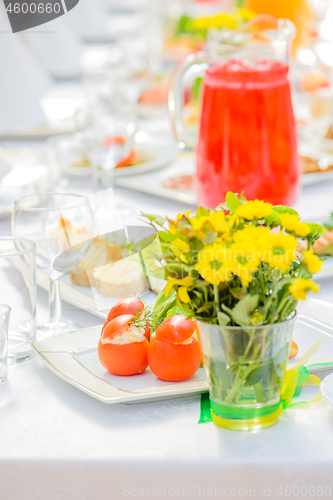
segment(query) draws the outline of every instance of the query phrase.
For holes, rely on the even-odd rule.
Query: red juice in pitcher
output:
[[[288,68],[285,64],[270,60],[256,58],[254,59],[239,59],[216,62],[207,70],[203,85],[200,124],[197,148],[197,186],[200,202],[207,207],[213,208],[225,200],[225,196],[228,191],[239,193],[243,190],[248,200],[258,198],[274,204],[291,205],[295,200],[298,192],[300,175],[295,124],[289,82],[287,76]]]

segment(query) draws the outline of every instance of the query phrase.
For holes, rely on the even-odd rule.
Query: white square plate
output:
[[[39,356],[50,370],[67,382],[93,397],[105,403],[134,403],[186,396],[207,392],[208,388],[203,369],[199,369],[195,375],[185,382],[171,383],[160,381],[148,368],[145,372],[139,375],[128,377],[122,377],[111,375],[103,368],[98,359],[97,348],[101,327],[94,327],[56,336],[45,340],[35,341],[32,344]],[[308,364],[333,362],[333,328],[312,318],[301,315],[296,320],[293,338],[299,346],[299,353],[287,366],[292,367],[310,347],[320,340],[324,339],[317,352]],[[321,371],[320,367],[310,372],[315,373]],[[330,310],[333,306],[328,304]]]

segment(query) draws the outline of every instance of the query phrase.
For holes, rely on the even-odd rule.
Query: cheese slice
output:
[[[102,295],[110,297],[127,297],[131,295],[139,295],[145,292],[147,288],[145,279],[141,263],[134,260],[124,259],[98,268],[93,274],[96,288]]]

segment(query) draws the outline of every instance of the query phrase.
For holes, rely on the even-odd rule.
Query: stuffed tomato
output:
[[[188,319],[182,315],[176,315],[165,320],[157,329],[150,342],[148,353],[148,361],[150,369],[156,376],[162,380],[172,382],[183,381],[189,378],[198,370],[201,360],[200,348],[195,336],[196,325],[194,320]]]
[[[138,327],[131,323],[134,316],[129,314],[118,316],[110,321],[103,329],[101,337],[98,344],[98,357],[103,366],[112,374],[122,376],[127,376],[141,373],[148,367],[148,351],[149,343],[145,336],[144,329]]]
[[[144,312],[144,306],[143,302],[139,299],[135,297],[128,297],[119,301],[112,307],[102,328],[102,335],[106,326],[115,318],[120,316],[129,314],[135,316],[140,320],[143,320]],[[150,324],[147,322],[144,327],[144,332],[146,337],[149,342],[150,340],[150,335],[151,331]]]

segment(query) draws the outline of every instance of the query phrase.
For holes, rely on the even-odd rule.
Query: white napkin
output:
[[[3,33],[0,48],[0,129],[7,131],[13,131],[24,130],[41,125],[45,122],[44,116],[39,104],[39,99],[42,93],[51,86],[51,81],[48,75],[38,63],[31,55],[18,35],[11,33],[11,28],[3,2],[0,2],[0,29]]]
[[[34,29],[25,31],[16,36],[20,37],[48,72],[54,77],[69,78],[78,76],[80,72],[80,58],[84,48],[80,38],[67,20],[68,13],[47,23],[44,28],[47,32],[38,32]]]

